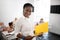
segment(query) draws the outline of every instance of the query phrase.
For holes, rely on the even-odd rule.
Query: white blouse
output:
[[[21,17],[17,22],[15,25],[15,32],[18,32],[19,34],[19,32],[23,34],[25,36],[31,35],[32,37],[34,35],[33,30],[34,32],[34,26],[30,20],[30,19],[25,17]]]

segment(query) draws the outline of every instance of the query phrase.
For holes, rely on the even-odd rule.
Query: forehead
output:
[[[23,8],[26,10],[32,10],[32,7],[28,6],[28,7]]]

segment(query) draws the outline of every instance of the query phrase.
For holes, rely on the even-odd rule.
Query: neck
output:
[[[29,17],[24,15],[24,17],[29,18]]]
[[[28,17],[24,16],[27,18],[30,18]]]

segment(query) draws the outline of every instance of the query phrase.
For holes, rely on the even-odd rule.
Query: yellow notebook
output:
[[[44,22],[46,23],[42,23],[36,26],[35,27],[35,35],[39,35],[39,33],[44,32],[42,33],[48,32],[48,22]]]

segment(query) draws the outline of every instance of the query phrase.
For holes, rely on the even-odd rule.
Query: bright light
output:
[[[44,21],[49,21],[50,8],[50,0],[41,0],[37,1],[38,0],[34,1],[34,5],[35,9],[34,12],[35,10],[34,14],[36,18],[36,21],[39,21],[40,18],[44,18]]]

